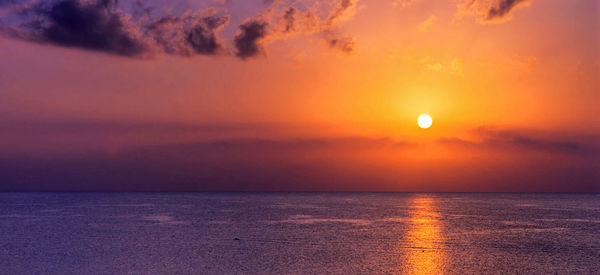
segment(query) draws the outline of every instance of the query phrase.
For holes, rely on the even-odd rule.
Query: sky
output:
[[[336,191],[439,192],[600,192],[600,2],[591,0],[175,0],[0,0],[0,190],[137,191]],[[423,112],[434,118],[430,129],[418,128],[417,119]]]

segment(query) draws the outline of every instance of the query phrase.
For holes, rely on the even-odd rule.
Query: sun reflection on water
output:
[[[404,242],[406,246],[404,249],[405,252],[404,265],[406,273],[411,274],[440,274],[444,273],[444,264],[446,259],[442,231],[443,231],[442,224],[439,220],[440,216],[437,211],[435,198],[430,195],[421,195],[412,199],[411,206],[411,212],[409,215],[409,228]]]

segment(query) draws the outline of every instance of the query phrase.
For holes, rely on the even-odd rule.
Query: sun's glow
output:
[[[420,115],[417,121],[417,122],[419,126],[420,127],[425,129],[430,127],[432,124],[432,120],[431,116],[430,116],[426,114],[421,114],[423,115]]]

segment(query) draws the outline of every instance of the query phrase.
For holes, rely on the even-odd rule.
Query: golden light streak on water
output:
[[[411,213],[409,217],[409,230],[403,243],[408,245],[405,249],[406,253],[403,258],[405,267],[408,274],[440,274],[444,273],[444,266],[447,256],[444,251],[443,228],[441,221],[439,220],[440,216],[436,209],[436,203],[435,198],[428,195],[420,195],[412,200],[411,205]]]

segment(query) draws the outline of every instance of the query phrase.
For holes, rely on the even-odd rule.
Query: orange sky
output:
[[[163,167],[157,178],[174,179],[165,183],[139,184],[122,189],[197,190],[474,191],[600,191],[600,114],[598,107],[600,100],[600,9],[597,1],[532,0],[528,1],[491,0],[461,1],[414,0],[340,1],[146,1],[155,12],[140,17],[127,1],[106,9],[102,16],[119,16],[124,29],[117,30],[142,42],[144,50],[133,54],[113,45],[94,46],[82,41],[94,40],[39,14],[29,19],[14,14],[26,8],[25,1],[0,5],[0,127],[5,137],[0,143],[4,167],[28,167],[5,176],[6,189],[119,189],[96,182],[80,185],[85,179],[72,174],[119,170],[112,165],[143,171],[149,167]],[[160,17],[171,19],[168,31],[179,30],[175,17],[222,18],[225,23],[212,31],[219,46],[207,53],[172,37],[168,49],[150,34]],[[265,22],[263,36],[248,43],[244,27],[253,22]],[[59,159],[60,176],[39,171],[47,159]],[[94,159],[92,170],[73,171],[65,167],[82,159]],[[422,112],[432,115],[434,122],[430,130],[419,129],[415,121]],[[18,23],[41,19],[50,26],[31,31]],[[65,185],[23,180],[23,175],[39,175],[53,182],[73,182]],[[197,153],[174,154],[172,147],[198,145]],[[75,32],[59,39],[48,34],[56,26]],[[130,163],[131,151],[152,155]],[[241,42],[257,47],[257,52],[244,52]],[[147,179],[134,176],[108,180],[142,181]],[[295,14],[289,22],[284,15],[293,8]],[[241,176],[234,179],[223,176],[237,171]],[[54,3],[79,1],[47,1],[51,11]],[[85,4],[75,4],[85,12]],[[172,168],[169,162],[182,164]]]

